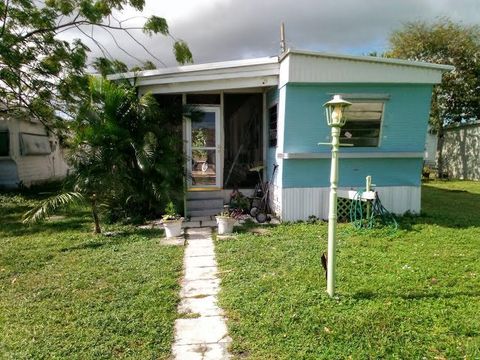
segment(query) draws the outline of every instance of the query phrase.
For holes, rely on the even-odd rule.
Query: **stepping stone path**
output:
[[[184,264],[184,277],[182,281],[181,300],[178,311],[183,317],[175,321],[175,339],[172,349],[174,359],[183,360],[212,360],[229,359],[228,346],[232,339],[228,335],[226,323],[222,309],[217,306],[217,296],[220,286],[220,281],[217,275],[217,266],[215,258],[214,245],[211,235],[211,228],[191,228],[186,230],[187,236],[187,245],[185,249]]]

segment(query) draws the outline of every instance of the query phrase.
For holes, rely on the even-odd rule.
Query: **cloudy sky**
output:
[[[196,63],[276,55],[279,51],[280,23],[285,22],[287,47],[297,49],[323,51],[361,55],[373,51],[381,51],[386,48],[388,36],[392,31],[401,27],[404,22],[420,20],[432,21],[439,17],[449,16],[452,20],[469,24],[480,24],[480,0],[161,0],[146,0],[146,5],[142,15],[149,16],[153,14],[167,18],[172,35],[188,42]],[[134,58],[153,60],[159,67],[163,66],[159,61],[151,58],[143,49],[124,34],[118,33],[114,34],[118,44],[135,58],[128,55],[118,48],[111,36],[99,30],[94,33],[112,56],[120,59],[131,65],[139,62]],[[137,31],[134,35],[159,59],[169,66],[174,66],[175,62],[171,49],[172,41],[158,36],[150,38]],[[118,17],[127,18],[138,14],[126,8]],[[95,56],[101,53],[93,44],[89,44]],[[135,26],[142,19],[133,19],[127,23]]]

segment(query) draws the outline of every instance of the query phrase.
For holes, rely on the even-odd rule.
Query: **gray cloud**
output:
[[[148,0],[144,14],[148,16],[153,13],[166,16],[171,30],[175,37],[183,39],[190,45],[196,63],[262,56],[277,55],[279,50],[279,29],[281,21],[285,22],[288,47],[299,49],[360,54],[375,50],[382,51],[387,46],[389,34],[406,22],[418,20],[432,21],[439,17],[448,16],[453,20],[468,24],[479,23],[480,17],[480,1],[476,0],[333,0],[265,0],[261,1],[245,0],[165,0],[161,2]],[[168,65],[176,65],[171,52],[172,40],[157,37],[149,38],[137,31],[136,35],[145,46]],[[104,33],[99,38],[112,55],[130,64],[137,62],[117,48],[109,35]],[[117,41],[127,50],[139,58],[148,58],[147,54],[136,44],[121,33],[116,33]],[[91,45],[94,56],[100,53]]]

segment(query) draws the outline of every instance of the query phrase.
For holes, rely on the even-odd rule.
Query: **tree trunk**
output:
[[[436,153],[437,165],[437,170],[438,178],[444,178],[443,150],[444,136],[444,131],[443,126],[439,126],[437,133],[437,149]]]
[[[96,195],[94,193],[91,199],[91,206],[92,214],[94,221],[95,226],[94,233],[96,234],[100,234],[101,232],[100,222],[99,219],[97,206]]]

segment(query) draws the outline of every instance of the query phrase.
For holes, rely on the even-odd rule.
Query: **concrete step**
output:
[[[215,220],[215,217],[213,216],[202,216],[198,217],[192,216],[190,219],[190,221],[194,221],[199,222]]]
[[[214,208],[210,209],[194,210],[189,210],[187,211],[187,215],[193,217],[204,217],[209,216],[216,215],[222,211],[224,209],[222,208]]]
[[[223,199],[223,192],[221,191],[191,191],[187,192],[187,200],[191,200],[210,199]]]
[[[187,209],[192,210],[198,210],[214,208],[216,209],[219,208],[223,208],[224,202],[222,198],[216,198],[212,199],[195,199],[187,200]]]

